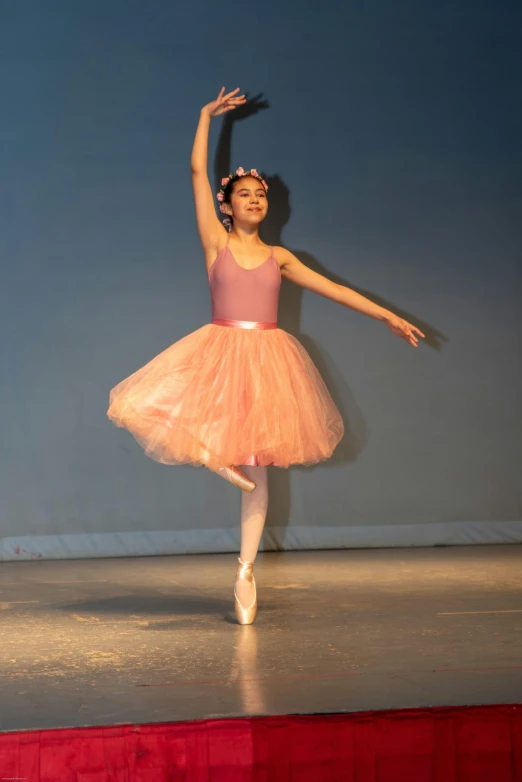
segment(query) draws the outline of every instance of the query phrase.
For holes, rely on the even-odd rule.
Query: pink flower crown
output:
[[[253,169],[246,171],[240,166],[235,173],[231,173],[220,181],[222,186],[220,190],[217,194],[217,200],[221,203],[219,208],[221,212],[225,213],[224,204],[223,205],[225,189],[229,183],[231,181],[244,176],[251,176],[259,180],[262,184],[266,193],[268,190],[268,186],[264,179],[259,174],[256,169]]]

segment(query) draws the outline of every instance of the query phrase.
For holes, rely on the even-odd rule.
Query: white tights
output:
[[[252,480],[256,483],[256,489],[252,492],[241,491],[241,534],[240,557],[243,561],[254,561],[257,554],[267,514],[268,502],[267,467],[263,466],[240,466],[242,471]],[[240,602],[244,605],[249,605],[253,597],[253,586],[245,579],[241,579],[236,586],[236,591]]]

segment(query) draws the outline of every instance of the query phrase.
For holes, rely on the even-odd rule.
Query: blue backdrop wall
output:
[[[210,320],[210,302],[204,262],[195,223],[188,158],[201,105],[214,98],[222,85],[247,91],[254,109],[247,117],[213,121],[210,145],[211,177],[227,174],[230,166],[258,167],[269,179],[270,212],[262,236],[269,244],[283,244],[314,269],[406,317],[427,335],[417,351],[390,333],[383,324],[283,282],[280,325],[300,339],[319,368],[345,420],[346,435],[329,463],[311,469],[269,470],[270,507],[263,547],[405,545],[522,540],[521,305],[521,113],[518,92],[522,73],[520,4],[490,0],[301,3],[267,0],[263,4],[121,0],[85,3],[21,0],[0,4],[1,93],[0,210],[2,469],[0,473],[0,557],[7,559],[237,550],[240,491],[202,468],[164,466],[147,459],[129,433],[113,426],[106,417],[109,389],[175,341]]]

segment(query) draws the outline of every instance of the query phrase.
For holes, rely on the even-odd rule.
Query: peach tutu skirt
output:
[[[212,470],[231,465],[272,465],[285,468],[292,464],[313,464],[329,458],[344,433],[343,421],[318,371],[307,352],[296,338],[279,328],[260,330],[227,327],[209,323],[176,342],[112,389],[107,414],[114,425],[128,429],[149,457],[164,464],[204,465]]]

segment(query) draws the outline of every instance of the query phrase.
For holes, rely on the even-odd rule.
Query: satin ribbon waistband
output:
[[[212,324],[223,326],[234,327],[246,329],[277,329],[277,322],[270,322],[248,321],[229,319],[212,318]]]

